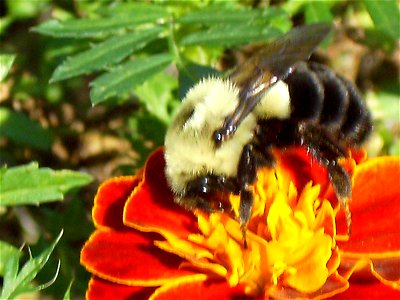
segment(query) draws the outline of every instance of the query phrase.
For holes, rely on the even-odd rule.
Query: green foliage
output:
[[[228,46],[241,45],[259,40],[266,40],[277,37],[283,33],[277,28],[267,26],[263,24],[255,24],[253,25],[245,25],[241,26],[229,25],[214,27],[207,30],[195,32],[183,38],[181,42],[183,46],[194,45],[217,46]]]
[[[8,73],[10,69],[15,58],[15,55],[9,54],[0,54],[0,82],[4,80]]]
[[[1,188],[0,195],[0,206],[28,205],[38,205],[41,203],[62,200],[66,192],[73,188],[80,187],[88,184],[93,179],[87,174],[68,170],[56,171],[46,168],[39,168],[35,162],[30,164],[1,170],[0,176],[0,184]]]
[[[113,7],[98,11],[101,17],[89,19],[72,19],[63,21],[51,20],[37,26],[32,31],[58,38],[96,38],[96,42],[101,41],[86,51],[68,57],[54,72],[51,81],[57,81],[83,74],[87,74],[97,70],[106,70],[103,74],[91,82],[91,90],[90,94],[92,103],[96,104],[111,100],[116,97],[128,99],[129,93],[135,92],[137,86],[161,71],[171,63],[176,62],[183,69],[191,62],[185,56],[185,51],[193,45],[202,45],[210,47],[236,46],[258,41],[267,40],[277,36],[288,30],[291,26],[287,14],[279,8],[269,8],[251,9],[244,7],[228,5],[223,6],[215,4],[202,8],[195,7],[191,10],[186,10],[184,5],[177,10],[178,5],[169,9],[165,6],[152,5],[141,3],[120,3]],[[154,45],[155,39],[159,40],[157,53],[147,45]],[[159,111],[153,110],[153,106],[146,106],[150,113],[160,116]],[[135,51],[139,57],[130,57]],[[162,119],[169,119],[164,114]]]
[[[376,1],[366,0],[363,1],[374,23],[377,30],[389,36],[391,39],[396,40],[400,38],[400,12],[397,0]]]
[[[138,85],[144,82],[155,74],[166,67],[171,61],[171,57],[168,53],[150,56],[145,58],[139,58],[135,60],[127,62],[117,67],[109,72],[102,75],[92,82],[91,85],[92,89],[90,94],[93,104],[97,104],[106,100],[114,96],[122,96],[130,91]]]
[[[305,4],[304,8],[305,16],[306,23],[311,24],[311,23],[326,22],[332,22],[333,20],[333,16],[331,12],[331,7],[332,9],[333,3],[330,1],[309,1],[309,2]]]
[[[364,39],[364,43],[371,47],[384,49],[386,51],[390,52],[394,50],[398,47],[398,41],[400,37],[400,9],[397,4],[396,0],[379,1],[373,1],[365,0],[363,3],[373,23],[366,30],[366,38]]]
[[[3,241],[0,241],[0,255],[1,253],[0,260],[0,275],[3,276],[4,276],[5,266],[6,262],[10,259],[8,258],[14,257],[17,259],[19,259],[20,254],[21,254],[19,250],[13,246]]]
[[[16,112],[9,109],[0,107],[0,125],[1,129],[0,133],[0,137],[7,137],[13,141],[18,144],[24,145],[41,150],[50,150],[53,143],[54,139],[53,133],[48,129],[44,128],[38,123],[29,118],[22,113]]]
[[[71,299],[71,295],[69,294],[71,294],[70,290],[71,292],[71,286],[72,288],[73,281],[71,281],[65,293],[64,292],[63,300],[69,300]]]
[[[139,32],[128,33],[123,35],[114,37],[94,46],[90,49],[69,58],[56,69],[50,81],[52,82],[87,73],[106,67],[107,65],[111,65],[117,63],[135,51],[141,49],[158,36],[162,29],[155,27],[148,30],[144,30]]]
[[[42,290],[54,282],[58,275],[58,268],[53,278],[47,283],[42,285],[36,286],[32,284],[32,281],[47,262],[51,254],[62,236],[63,232],[61,231],[57,238],[54,241],[48,248],[35,258],[30,258],[19,271],[19,253],[15,253],[10,254],[4,264],[4,268],[3,287],[0,294],[0,299],[13,299],[20,294]]]
[[[164,73],[158,73],[158,74],[146,81],[141,85],[136,88],[136,92],[139,100],[146,109],[147,111],[151,111],[155,117],[167,124],[170,122],[171,111],[173,111],[173,107],[169,106],[174,103],[174,96],[173,92],[177,89],[177,81],[173,78]]]

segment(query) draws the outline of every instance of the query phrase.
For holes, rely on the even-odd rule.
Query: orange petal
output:
[[[341,258],[341,263],[339,271],[345,278],[350,278],[350,280],[356,280],[361,277],[364,278],[372,278],[374,277],[386,285],[396,289],[400,289],[400,253],[397,253],[397,256],[382,258],[370,258],[366,256],[361,258],[356,256],[352,257],[351,255],[343,254]]]
[[[336,273],[330,276],[322,287],[316,291],[311,293],[304,293],[289,287],[284,287],[279,285],[275,285],[268,291],[268,295],[275,299],[312,299],[316,300],[329,298],[337,294],[341,295],[342,292],[346,290],[349,286],[347,280]]]
[[[206,275],[202,274],[196,274],[198,275],[189,276],[169,283],[164,285],[155,291],[155,293],[151,296],[150,300],[160,300],[183,299],[199,300],[208,299],[228,300],[237,299],[254,299],[256,298],[245,297],[243,287],[239,286],[231,288],[225,280],[212,279],[208,279]]]
[[[364,299],[373,300],[394,299],[399,299],[400,295],[400,291],[397,291],[389,287],[382,284],[376,280],[361,280],[356,282],[351,282],[349,289],[344,292],[333,297],[332,300],[347,300]]]
[[[149,298],[149,297],[153,292],[155,288],[151,287],[138,287],[118,284],[103,280],[95,276],[91,278],[86,295],[86,299],[91,300],[101,300],[108,299],[106,300],[129,299],[144,300]]]
[[[116,229],[120,229],[125,227],[122,221],[122,214],[125,203],[134,189],[140,183],[140,176],[125,176],[123,177],[118,177],[105,181],[99,188],[94,201],[94,206],[92,212],[93,221],[96,227],[108,227]]]
[[[165,231],[169,231],[174,233],[179,236],[186,236],[191,233],[197,232],[196,219],[192,213],[185,210],[174,202],[173,196],[171,191],[167,184],[164,171],[165,165],[163,150],[154,151],[148,159],[144,171],[144,180],[135,191],[128,200],[125,206],[124,215],[124,224],[142,231],[163,233]]]
[[[357,166],[355,170],[354,179],[353,197],[350,207],[352,213],[353,229],[351,236],[348,242],[342,242],[338,243],[341,250],[348,253],[371,254],[381,254],[387,252],[391,252],[400,251],[400,157],[381,157],[369,160]]]
[[[117,283],[138,286],[154,286],[162,284],[170,280],[193,273],[189,271],[178,268],[183,261],[176,256],[161,250],[154,246],[152,241],[159,236],[152,234],[145,234],[131,230],[132,231],[119,232],[108,230],[97,230],[86,243],[81,252],[81,264],[85,266],[88,271],[97,276],[111,281]]]

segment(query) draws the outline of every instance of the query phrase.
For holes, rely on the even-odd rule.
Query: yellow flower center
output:
[[[290,176],[281,169],[271,170],[261,170],[258,174],[258,180],[254,187],[254,205],[246,236],[248,247],[243,247],[243,237],[239,223],[226,213],[218,213],[208,214],[201,212],[196,212],[200,233],[192,234],[185,239],[178,238],[172,233],[164,235],[168,240],[156,242],[157,246],[167,251],[177,254],[186,259],[184,266],[195,268],[204,273],[217,275],[225,278],[231,287],[240,284],[245,285],[245,292],[249,295],[268,295],[268,291],[274,287],[289,287],[305,293],[311,293],[321,288],[329,277],[338,267],[338,255],[335,242],[335,213],[330,203],[326,200],[319,198],[320,186],[313,186],[310,181],[299,194],[296,188],[290,180]],[[239,197],[231,195],[230,199],[234,212],[238,214]]]

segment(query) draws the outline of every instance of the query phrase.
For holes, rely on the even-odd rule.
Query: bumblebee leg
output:
[[[351,228],[352,224],[351,213],[348,203],[351,198],[352,192],[351,179],[348,173],[344,169],[343,167],[339,165],[335,160],[328,165],[328,172],[329,178],[331,182],[336,195],[345,213],[346,222],[347,226],[347,234],[351,234]]]
[[[253,204],[253,185],[256,181],[257,177],[257,171],[263,167],[271,168],[275,166],[275,159],[272,153],[272,147],[263,147],[255,143],[253,144],[248,144],[244,146],[239,162],[237,174],[239,189],[240,187],[240,197],[239,220],[242,227],[246,227],[251,217],[251,211]]]
[[[215,211],[210,204],[206,199],[200,196],[188,196],[184,195],[186,196],[181,196],[175,197],[174,201],[181,206],[188,210],[192,210],[199,209],[210,213],[214,211]]]
[[[257,170],[262,166],[271,167],[275,164],[275,160],[273,156],[271,146],[263,149],[256,143],[253,144],[247,144],[243,149],[239,163],[237,173],[238,183],[240,190],[239,222],[243,233],[244,247],[247,248],[246,235],[246,231],[251,215],[253,204],[253,186],[257,178]]]
[[[336,195],[345,213],[347,226],[347,233],[351,233],[351,214],[348,203],[351,198],[352,193],[351,180],[350,176],[344,168],[338,164],[338,159],[346,156],[346,152],[329,134],[319,127],[301,124],[299,128],[299,133],[301,141],[301,144],[307,146],[314,157],[321,163],[327,167],[328,175]]]
[[[253,144],[247,144],[243,149],[239,163],[237,177],[239,182],[240,190],[240,196],[239,219],[242,228],[247,226],[251,216],[251,211],[253,204],[253,200],[252,185],[256,179],[257,172],[256,168],[255,161],[253,154]]]
[[[195,178],[189,182],[188,181],[186,192],[184,197],[178,198],[177,201],[179,204],[191,210],[196,209],[200,209],[208,212],[223,211],[230,208],[229,204],[221,201],[215,201],[211,195],[216,192],[221,192],[238,193],[238,189],[237,184],[235,179],[231,178],[221,177],[213,175],[208,175]]]

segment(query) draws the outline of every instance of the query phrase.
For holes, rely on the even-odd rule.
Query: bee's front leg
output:
[[[211,213],[211,212],[231,210],[231,208],[228,201],[221,201],[224,199],[219,199],[216,197],[217,193],[233,193],[237,194],[239,190],[236,179],[224,176],[210,175],[196,177],[188,182],[186,189],[183,195],[175,198],[176,202],[187,209],[191,210],[198,209]]]

